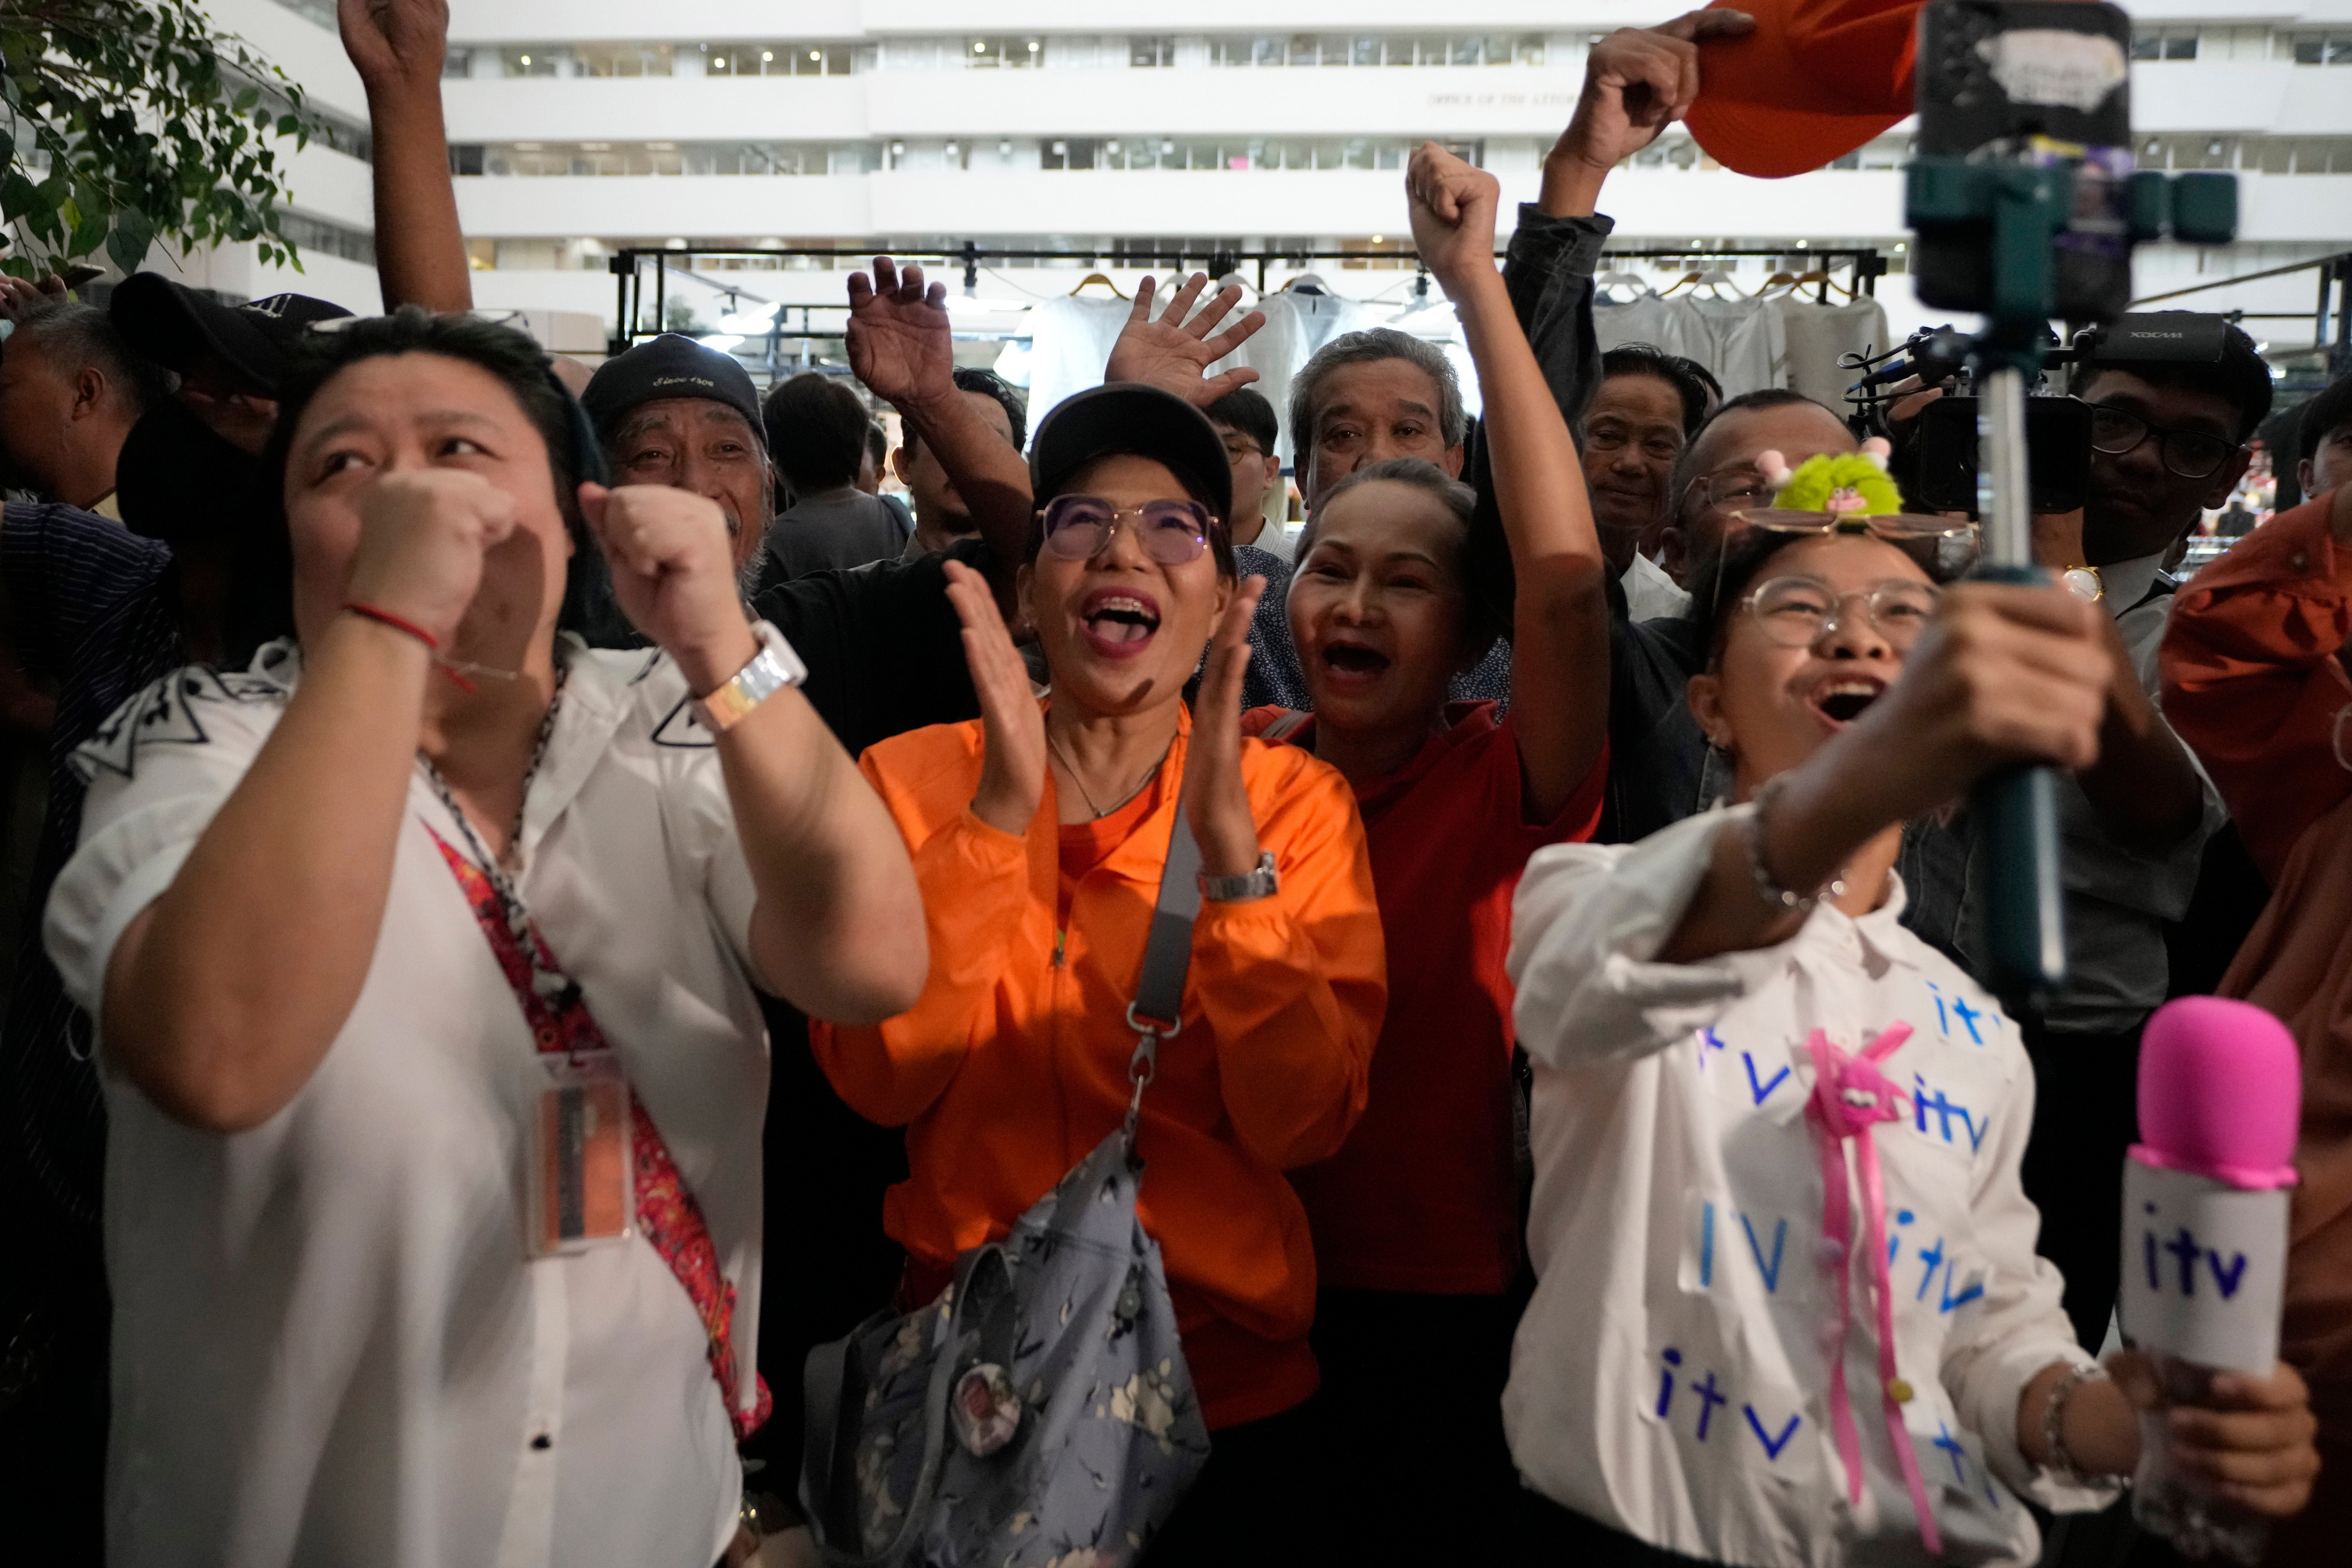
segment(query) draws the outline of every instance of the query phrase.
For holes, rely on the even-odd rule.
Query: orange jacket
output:
[[[2334,490],[2272,518],[2180,585],[2160,651],[2165,715],[2180,737],[2194,748],[2232,814],[2250,853],[2274,884],[2304,831],[2352,793],[2340,714],[2352,701],[2352,682],[2336,656],[2352,639],[2352,555],[2336,547],[2330,527]]]
[[[875,744],[860,763],[905,834],[924,895],[932,963],[927,987],[912,1010],[873,1028],[812,1025],[812,1048],[844,1100],[871,1121],[907,1125],[910,1176],[886,1197],[886,1227],[910,1253],[910,1284],[944,1284],[957,1253],[997,1237],[1124,1119],[1135,1035],[1123,1021],[1137,984],[1184,767],[1189,715],[1159,775],[1159,805],[1079,884],[1056,957],[1059,833],[1052,777],[1025,837],[997,831],[970,812],[985,751],[981,721],[922,729]],[[1317,1373],[1306,1340],[1317,1287],[1307,1221],[1282,1171],[1331,1156],[1360,1116],[1386,999],[1384,946],[1360,821],[1346,780],[1300,749],[1244,740],[1240,763],[1262,844],[1276,858],[1280,891],[1260,901],[1203,904],[1195,929],[1180,1033],[1160,1048],[1157,1078],[1142,1100],[1140,1216],[1160,1246],[1203,1415],[1213,1428],[1277,1413],[1312,1394]]]

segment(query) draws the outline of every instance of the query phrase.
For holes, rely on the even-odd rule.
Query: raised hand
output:
[[[613,489],[584,482],[578,490],[582,508],[610,566],[615,600],[634,626],[672,656],[694,693],[709,693],[740,670],[754,657],[758,647],[740,602],[725,514],[717,503],[701,495],[668,486],[634,485]]]
[[[1571,120],[1546,160],[1543,205],[1548,212],[1591,211],[1591,201],[1610,168],[1653,142],[1666,126],[1685,114],[1700,90],[1700,45],[1709,40],[1740,37],[1753,29],[1753,17],[1737,11],[1713,8],[1691,12],[1653,28],[1620,29],[1595,45],[1589,55],[1586,79]]]
[[[448,15],[447,0],[337,0],[338,27],[347,54],[368,91],[439,82],[446,51]]]
[[[1247,639],[1253,616],[1265,586],[1265,578],[1252,574],[1239,584],[1211,641],[1199,689],[1182,789],[1193,832],[1202,851],[1203,869],[1210,876],[1241,876],[1256,868],[1261,849],[1240,765],[1243,679],[1252,652]]]
[[[52,274],[37,282],[0,274],[0,320],[16,321],[37,307],[67,300],[69,296],[62,277]]]
[[[1209,280],[1205,273],[1196,272],[1182,285],[1156,320],[1150,313],[1156,282],[1148,275],[1138,286],[1129,319],[1113,347],[1106,371],[1106,382],[1134,382],[1158,386],[1202,407],[1258,378],[1258,371],[1243,366],[1212,377],[1205,374],[1208,365],[1234,352],[1265,325],[1264,312],[1253,310],[1222,332],[1211,333],[1242,299],[1239,286],[1226,287],[1195,314],[1192,311]]]
[[[479,587],[484,554],[511,535],[515,525],[515,500],[478,474],[451,468],[390,472],[370,485],[361,502],[361,526],[347,591],[349,600],[398,616],[425,631],[446,647]]]
[[[1410,223],[1420,259],[1452,297],[1476,270],[1493,274],[1496,220],[1501,193],[1497,179],[1449,153],[1433,142],[1425,142],[1412,154],[1406,177]]]
[[[961,621],[961,637],[974,689],[982,712],[986,741],[982,776],[971,807],[983,822],[1011,835],[1025,835],[1042,800],[1048,759],[1044,718],[1029,679],[1027,668],[1013,646],[986,578],[958,561],[946,563],[949,597]]]
[[[926,284],[921,267],[910,264],[901,272],[889,257],[876,257],[871,281],[864,273],[853,273],[848,281],[850,316],[846,330],[846,349],[853,374],[874,393],[902,410],[929,399],[953,398],[953,337],[942,283]]]

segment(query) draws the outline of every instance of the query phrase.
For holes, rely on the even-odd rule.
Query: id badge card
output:
[[[539,1058],[542,1078],[535,1098],[530,1148],[530,1250],[534,1257],[568,1253],[627,1238],[635,1229],[630,1089],[615,1052],[607,1050],[570,1054],[545,1054]]]

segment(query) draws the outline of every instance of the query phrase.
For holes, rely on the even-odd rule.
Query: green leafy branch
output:
[[[0,258],[0,271],[31,279],[104,251],[126,273],[135,269],[157,238],[183,248],[257,239],[261,260],[299,266],[294,247],[279,231],[279,209],[289,195],[276,142],[306,145],[316,125],[298,85],[236,36],[217,32],[193,0],[0,0],[0,226],[15,242]],[[264,102],[264,81],[279,102]]]

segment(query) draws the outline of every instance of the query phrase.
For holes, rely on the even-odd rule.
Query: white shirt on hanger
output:
[[[544,1079],[530,1026],[430,829],[462,850],[466,843],[420,766],[413,773],[376,952],[357,1004],[311,1078],[283,1110],[250,1131],[214,1135],[167,1118],[100,1055],[109,1114],[104,1247],[113,1296],[113,1420],[107,1485],[109,1561],[121,1568],[201,1563],[255,1568],[331,1561],[342,1567],[709,1568],[732,1535],[741,1489],[734,1439],[693,1300],[644,1234],[566,1257],[530,1259],[525,1247],[525,1131]],[[710,737],[688,721],[685,681],[663,654],[588,650],[573,643],[560,710],[527,803],[517,888],[558,961],[577,982],[700,1207],[733,1301],[732,1340],[746,1406],[755,1397],[761,1242],[761,1147],[768,1075],[761,1016],[747,973],[753,890]],[[91,779],[79,850],[55,883],[44,934],[70,995],[95,1015],[113,947],[127,924],[167,888],[276,725],[299,677],[299,652],[281,641],[237,675],[191,667],[149,688],[75,754]]]
[[[1622,304],[1601,295],[1595,298],[1593,315],[1597,342],[1603,352],[1630,343],[1643,343],[1694,360],[1714,371],[1719,354],[1715,330],[1687,299],[1664,297],[1646,291]]]
[[[1812,1091],[1811,1031],[1853,1054],[1894,1024],[1913,1031],[1881,1064],[1904,1114],[1870,1131],[1884,1175],[1897,1366],[1912,1394],[1900,1412],[1951,1563],[2032,1563],[2039,1535],[2017,1492],[2060,1511],[2100,1507],[2116,1489],[2068,1487],[2026,1462],[2017,1445],[2017,1402],[2027,1382],[2053,1362],[2087,1363],[2062,1310],[2059,1274],[2033,1252],[2039,1219],[2018,1178],[2032,1113],[2033,1075],[2014,1026],[1965,973],[1900,925],[1903,890],[1858,921],[1822,904],[1787,942],[1683,964],[1655,961],[1713,860],[1717,834],[1738,829],[1752,806],[1691,817],[1634,845],[1549,847],[1533,856],[1516,896],[1510,959],[1519,1040],[1535,1062],[1530,1129],[1537,1175],[1528,1239],[1539,1282],[1517,1333],[1503,1414],[1525,1482],[1570,1510],[1672,1552],[1757,1568],[1927,1563],[1884,1414],[1867,1244],[1858,1243],[1843,1265],[1823,1261],[1823,1179],[1804,1108]],[[1855,1506],[1833,1435],[1823,1332],[1837,1312],[1834,1267],[1852,1269],[1853,1309],[1844,1364],[1865,1477]]]
[[[1712,366],[1727,399],[1750,392],[1785,386],[1787,352],[1780,311],[1770,302],[1739,298],[1714,298],[1702,294],[1691,300],[1692,306],[1715,331],[1717,356]]]
[[[1112,348],[1133,310],[1131,301],[1083,295],[1072,295],[1045,300],[1029,310],[1031,346],[1027,360],[1030,424],[1033,430],[1055,406],[1069,396],[1102,384]]]
[[[1786,348],[1787,385],[1843,413],[1847,409],[1844,398],[1846,391],[1864,373],[1841,367],[1837,362],[1842,354],[1869,351],[1883,352],[1891,347],[1886,312],[1874,298],[1864,297],[1844,304],[1822,304],[1787,294],[1774,300]]]

